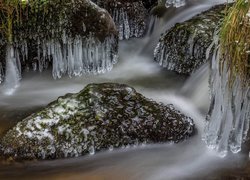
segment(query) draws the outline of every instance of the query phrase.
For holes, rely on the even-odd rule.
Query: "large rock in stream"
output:
[[[184,74],[190,74],[198,68],[207,61],[206,53],[210,46],[213,41],[213,36],[216,30],[220,28],[221,22],[225,16],[225,9],[226,5],[218,5],[209,10],[197,15],[191,19],[182,23],[178,23],[173,27],[165,32],[161,37],[154,52],[154,60],[162,66],[169,70]]]
[[[5,64],[7,53],[6,49],[11,47],[12,56],[18,69],[22,69],[26,68],[41,71],[51,65],[53,68],[53,78],[59,78],[66,73],[70,76],[78,76],[87,73],[102,73],[111,69],[117,60],[118,48],[118,32],[115,24],[111,16],[105,9],[101,8],[89,0],[55,0],[51,1],[30,1],[25,2],[21,1],[22,8],[17,8],[20,15],[20,17],[13,13],[12,34],[13,42],[9,42],[5,30],[0,28],[0,80],[4,74],[6,65]],[[4,7],[0,11],[1,25],[5,25],[8,21]],[[11,7],[10,4],[5,6]]]
[[[171,105],[163,105],[146,98],[127,85],[110,83],[108,84],[91,84],[87,86],[81,91],[75,94],[68,94],[59,98],[50,104],[43,110],[32,115],[20,122],[14,127],[2,138],[1,143],[0,153],[7,157],[11,157],[15,159],[45,159],[71,157],[75,157],[87,154],[93,154],[98,151],[146,143],[178,142],[187,138],[193,134],[194,130],[194,125],[192,119],[182,114]]]

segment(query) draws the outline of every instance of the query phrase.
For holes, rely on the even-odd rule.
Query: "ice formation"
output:
[[[166,4],[165,4],[167,8],[172,6],[178,8],[185,5],[186,4],[186,0],[166,0]]]
[[[246,139],[249,128],[250,112],[250,87],[243,85],[241,80],[238,78],[234,80],[232,86],[230,86],[229,77],[229,72],[228,67],[225,63],[222,69],[220,62],[220,49],[217,42],[217,47],[214,51],[212,59],[211,68],[210,86],[211,92],[211,104],[207,123],[205,128],[204,139],[206,143],[209,147],[218,151],[223,158],[229,150],[234,153],[241,151],[242,144]]]
[[[119,40],[128,39],[131,37],[140,37],[144,34],[146,27],[146,25],[141,25],[136,22],[136,18],[129,18],[127,11],[123,8],[115,8],[113,12],[112,14],[111,12],[112,17],[116,23],[117,27],[119,31]]]
[[[21,73],[21,68],[31,68],[35,71],[39,70],[40,72],[48,68],[51,64],[52,70],[52,74],[55,79],[60,78],[66,74],[70,77],[77,76],[87,73],[95,73],[93,74],[103,73],[112,69],[113,65],[117,60],[118,40],[116,28],[115,24],[107,11],[99,7],[95,4],[88,0],[80,0],[78,1],[68,1],[58,4],[51,2],[48,6],[49,10],[44,11],[42,7],[42,2],[38,2],[29,6],[39,7],[36,11],[30,11],[28,6],[26,7],[30,18],[26,17],[26,13],[19,12],[24,13],[22,23],[17,22],[13,22],[12,26],[12,40],[8,40],[5,36],[0,36],[1,55],[9,50],[8,44],[13,45],[12,50],[17,63],[8,64],[12,62],[7,58],[3,57],[0,62],[0,82],[8,83],[7,72],[16,73],[18,77]],[[91,25],[92,20],[96,22],[95,26]],[[14,69],[18,69],[18,71],[11,71]],[[13,65],[15,68],[10,69]]]
[[[88,73],[95,73],[93,74],[103,73],[112,69],[113,65],[117,61],[116,42],[115,38],[111,37],[107,38],[102,42],[97,39],[93,37],[83,38],[81,37],[71,38],[64,34],[61,41],[59,40],[42,41],[38,40],[36,50],[37,48],[37,55],[36,59],[32,62],[33,70],[37,70],[41,71],[47,68],[49,62],[52,62],[52,74],[55,79],[60,78],[65,74],[68,74],[69,77],[78,76]],[[29,50],[26,41],[20,43],[14,48],[9,49],[9,46],[7,51],[15,55],[14,59],[16,59],[15,61],[9,60],[14,58],[7,56],[6,61],[6,68],[5,82],[6,84],[11,75],[14,78],[14,76],[21,77],[20,59],[18,58],[21,57],[23,61],[28,61]],[[0,79],[3,80],[3,72],[0,76]],[[0,65],[0,74],[1,74],[2,67]],[[17,81],[13,79],[13,80],[13,83]]]
[[[70,77],[75,76],[79,76],[83,74],[90,73],[99,74],[97,73],[102,73],[112,70],[113,64],[117,62],[117,55],[115,51],[113,46],[115,43],[115,39],[112,37],[107,39],[103,42],[101,42],[95,38],[91,37],[85,40],[80,37],[73,39],[64,37],[63,44],[55,41],[47,42],[42,43],[44,48],[42,48],[43,55],[42,59],[46,57],[52,57],[53,63],[53,74],[52,72],[54,78],[60,78],[62,75],[67,73]]]
[[[19,81],[21,78],[21,65],[19,56],[19,52],[15,50],[15,49],[12,45],[8,45],[10,46],[7,46],[6,61],[6,71],[5,76],[4,93],[7,94],[12,94],[19,85]]]
[[[99,0],[95,1],[99,6],[107,10],[110,14],[114,21],[119,32],[119,39],[121,40],[128,39],[134,37],[142,37],[144,34],[146,30],[146,22],[148,15],[147,9],[144,6],[142,1],[136,1],[126,2],[111,0],[113,1],[106,1]]]

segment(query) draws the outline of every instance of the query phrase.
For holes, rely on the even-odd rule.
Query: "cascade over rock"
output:
[[[161,37],[155,49],[154,53],[154,57],[155,61],[168,70],[169,70],[184,74],[189,74],[198,68],[207,61],[206,54],[207,50],[210,46],[213,40],[213,35],[215,31],[218,27],[225,15],[224,13],[225,5],[218,5],[209,10],[197,15],[191,19],[182,23],[178,23],[173,27],[165,32]]]
[[[51,103],[44,109],[28,117],[7,132],[2,139],[0,144],[0,153],[6,157],[11,157],[15,159],[41,159],[71,157],[75,157],[87,154],[93,154],[97,151],[148,143],[159,143],[168,141],[176,143],[187,138],[193,134],[194,130],[194,125],[192,119],[182,114],[171,105],[163,105],[146,98],[127,85],[107,83],[105,84],[91,84],[87,86],[81,91],[75,94],[68,94]]]
[[[111,69],[113,65],[117,61],[118,43],[118,32],[114,23],[109,13],[92,2],[88,0],[78,0],[74,1],[66,0],[59,3],[56,1],[29,1],[20,11],[20,17],[14,13],[14,19],[19,19],[13,21],[12,42],[9,42],[3,30],[0,30],[0,83],[5,75],[8,47],[13,47],[17,63],[22,65],[17,69],[30,69],[42,71],[52,65],[53,71],[52,73],[54,78],[58,78],[67,73],[70,77],[81,75],[85,73],[102,73]],[[1,19],[6,18],[4,10],[0,10],[0,15]]]
[[[127,39],[134,37],[141,37],[145,34],[147,25],[147,19],[149,14],[146,8],[147,7],[152,3],[150,3],[144,4],[142,0],[96,0],[97,4],[107,10],[111,15],[116,24],[117,28],[119,32],[119,38],[120,40]]]

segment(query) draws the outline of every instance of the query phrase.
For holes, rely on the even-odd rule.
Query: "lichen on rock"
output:
[[[155,61],[168,70],[174,71],[178,73],[186,74],[190,74],[198,68],[207,61],[206,53],[208,49],[213,41],[213,36],[217,28],[219,28],[221,22],[225,16],[225,10],[226,5],[218,5],[209,10],[197,15],[191,19],[182,23],[178,23],[173,27],[165,32],[161,37],[155,49],[154,53],[154,57]]]
[[[146,98],[127,85],[107,83],[109,84],[91,84],[87,86],[81,91],[75,94],[68,94],[59,98],[50,104],[44,109],[28,117],[9,130],[6,135],[2,138],[0,151],[6,158],[11,157],[15,159],[43,159],[71,157],[75,157],[87,154],[93,154],[98,151],[146,143],[178,142],[187,138],[193,134],[194,130],[194,125],[192,119],[182,114],[171,105],[163,105]]]

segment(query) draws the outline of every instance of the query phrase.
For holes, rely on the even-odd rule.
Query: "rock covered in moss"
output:
[[[110,13],[114,20],[116,24],[117,28],[119,32],[119,40],[128,39],[132,37],[142,37],[144,34],[146,30],[147,21],[148,13],[147,9],[146,9],[142,0],[97,0],[97,4],[100,6],[104,8]]]
[[[154,55],[154,59],[162,66],[170,70],[185,74],[189,74],[191,73],[207,61],[206,53],[210,46],[213,40],[213,35],[216,29],[219,28],[221,22],[225,16],[225,5],[219,5],[214,7],[209,10],[202,13],[185,22],[176,24],[175,26],[165,32],[161,37],[155,49]]]
[[[30,68],[41,71],[51,65],[53,68],[53,77],[58,78],[67,73],[70,77],[81,75],[85,73],[101,73],[110,70],[117,60],[118,46],[118,32],[115,24],[109,13],[89,0],[63,0],[55,0],[51,1],[29,1],[21,7],[17,6],[20,17],[14,13],[13,28],[13,42],[8,42],[5,31],[0,28],[0,49],[7,49],[9,43],[14,49],[14,59],[18,60],[17,64],[22,63],[22,67]],[[5,55],[6,50],[1,50],[0,55],[1,59],[0,62],[4,67]],[[0,18],[7,21],[5,11],[0,9]],[[1,23],[5,23],[3,20]]]
[[[108,83],[110,84],[91,84],[85,87],[81,92],[74,94],[68,94],[49,104],[45,109],[30,116],[18,123],[15,127],[8,131],[1,141],[1,150],[5,157],[12,157],[16,159],[41,159],[71,157],[94,153],[101,150],[117,148],[129,145],[137,145],[143,143],[154,143],[170,141],[173,142],[178,142],[192,135],[194,129],[194,125],[192,119],[182,114],[171,105],[163,105],[146,98],[127,85]]]

